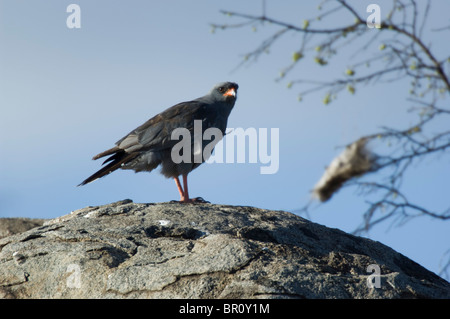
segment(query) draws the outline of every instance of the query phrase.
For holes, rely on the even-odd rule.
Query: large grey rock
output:
[[[380,243],[319,225],[287,212],[263,210],[257,208],[207,204],[185,205],[174,203],[138,204],[126,200],[103,206],[85,208],[46,222],[44,225],[0,240],[0,297],[7,298],[450,298],[450,284],[409,259]],[[368,281],[376,283],[373,273],[366,270],[370,264],[380,268],[380,288],[369,287]]]

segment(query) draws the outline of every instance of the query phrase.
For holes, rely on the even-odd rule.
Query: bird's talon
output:
[[[196,203],[209,203],[211,202],[207,201],[201,197],[197,197],[191,200],[193,201],[191,202]]]
[[[197,198],[192,198],[188,200],[178,200],[180,201],[174,200],[169,201],[172,203],[189,204],[198,204],[209,203],[211,202],[207,201],[201,197],[195,197]]]

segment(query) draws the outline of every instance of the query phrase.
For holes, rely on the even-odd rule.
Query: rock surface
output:
[[[450,298],[450,284],[441,278],[383,244],[316,224],[290,213],[247,207],[205,204],[185,205],[174,203],[139,204],[125,200],[102,206],[85,208],[46,222],[41,226],[0,239],[0,298]],[[380,288],[369,287],[368,282],[377,283],[374,274],[366,268],[373,264],[380,269]]]
[[[44,219],[17,218],[0,218],[0,238],[6,237],[15,234],[23,232],[35,227],[42,226],[46,220]]]

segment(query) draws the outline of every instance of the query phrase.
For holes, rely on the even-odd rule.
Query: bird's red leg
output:
[[[180,201],[183,202],[185,201],[185,197],[184,192],[178,177],[175,177],[174,179],[177,187],[180,194]]]
[[[209,202],[200,197],[198,197],[191,199],[189,196],[188,188],[188,184],[187,180],[188,174],[183,174],[183,178],[184,196],[184,201],[182,198],[181,202],[186,203],[209,203]]]
[[[187,178],[187,174],[183,174],[183,179],[184,195],[184,200],[181,201],[185,202],[189,202],[190,201],[189,197],[188,188]]]
[[[174,177],[175,182],[177,186],[178,190],[180,194],[180,203],[210,203],[206,201],[203,198],[199,197],[191,199],[189,197],[188,189],[187,174],[183,174],[183,188],[181,185],[180,181],[178,177]]]

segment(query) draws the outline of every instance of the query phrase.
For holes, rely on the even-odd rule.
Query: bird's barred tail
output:
[[[123,151],[120,151],[110,157],[106,160],[105,160],[103,164],[110,162],[110,163],[89,177],[82,182],[78,186],[82,186],[92,182],[102,177],[107,175],[121,167],[125,163],[131,160],[137,156],[137,154],[129,154]]]

